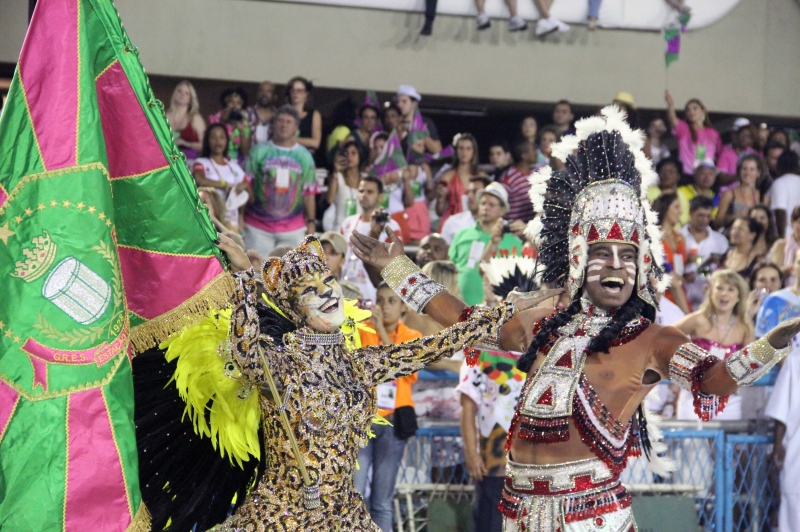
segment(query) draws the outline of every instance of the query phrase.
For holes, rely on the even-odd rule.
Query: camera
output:
[[[238,122],[242,120],[243,116],[241,112],[237,109],[233,109],[229,112],[228,117],[228,121],[233,122]]]
[[[389,214],[385,212],[380,212],[375,215],[375,222],[378,223],[384,223],[388,222],[389,218]]]

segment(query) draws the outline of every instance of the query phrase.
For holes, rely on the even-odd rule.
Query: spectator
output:
[[[246,117],[247,93],[240,88],[228,88],[223,91],[220,97],[221,110],[214,114],[209,116],[209,124],[221,123],[226,127],[229,138],[228,158],[242,163],[249,154],[250,148],[250,125]]]
[[[174,89],[166,115],[173,137],[177,146],[186,156],[187,164],[191,165],[198,155],[203,146],[201,140],[205,136],[206,125],[200,113],[199,101],[194,86],[188,81],[184,80],[178,83]]]
[[[572,123],[574,119],[574,115],[572,105],[568,100],[563,99],[558,101],[554,107],[552,115],[553,127],[557,136],[560,137],[569,134],[575,134],[575,129]]]
[[[425,191],[430,180],[431,170],[427,163],[410,165],[402,170],[403,188],[403,203],[405,210],[392,215],[396,220],[402,217],[406,222],[409,234],[408,242],[412,244],[418,244],[426,235],[430,234],[432,228]],[[390,198],[390,213],[391,211],[391,196]],[[410,200],[411,204],[407,205]]]
[[[486,175],[478,167],[478,146],[474,137],[468,133],[457,135],[454,143],[456,152],[455,161],[455,167],[445,172],[439,179],[437,203],[437,213],[440,217],[441,224],[444,224],[449,216],[462,212],[467,209],[466,188],[473,177]]]
[[[353,97],[349,97],[335,104],[332,114],[332,121],[333,129],[328,135],[325,142],[325,150],[326,159],[330,165],[333,165],[336,156],[340,148],[351,136],[352,132],[355,127],[356,109],[356,105]],[[361,158],[366,161],[366,156]]]
[[[692,308],[698,308],[704,297],[705,288],[707,284],[706,278],[698,272],[698,263],[702,266],[701,270],[706,270],[708,264],[717,264],[729,248],[728,240],[722,235],[709,227],[712,218],[713,204],[712,200],[704,196],[697,196],[690,201],[690,221],[679,231],[684,239],[688,255],[697,256],[697,261],[690,261],[685,267],[685,286],[688,300]]]
[[[425,13],[424,11],[425,20],[422,28],[420,32],[420,36],[428,36],[432,35],[433,23],[435,19],[436,11],[438,0],[425,0]]]
[[[247,116],[252,133],[251,146],[265,143],[271,139],[271,123],[276,109],[275,94],[275,87],[273,83],[269,81],[263,81],[259,86],[256,98],[256,104],[247,110]]]
[[[779,236],[788,236],[792,233],[786,218],[791,211],[800,204],[800,175],[798,175],[798,155],[790,150],[785,150],[778,158],[776,167],[777,177],[771,187],[769,194],[769,202],[775,216]]]
[[[784,284],[784,275],[779,266],[774,263],[767,262],[755,269],[751,275],[750,280],[750,287],[751,291],[748,297],[747,306],[747,315],[754,324],[757,314],[767,295],[771,294],[783,288]]]
[[[658,166],[661,161],[671,157],[670,150],[663,144],[663,137],[667,132],[667,128],[662,117],[656,117],[651,119],[646,130],[646,136],[644,146],[644,152],[646,156],[652,160],[654,165]]]
[[[379,240],[386,226],[390,227],[402,240],[402,231],[396,221],[390,218],[380,205],[384,197],[384,190],[383,183],[378,178],[367,175],[361,178],[358,191],[358,199],[361,210],[361,214],[349,216],[343,221],[340,231],[348,243],[354,230]],[[343,269],[343,278],[355,284],[361,291],[365,300],[375,301],[376,292],[375,287],[370,280],[363,263],[354,253],[350,253]],[[389,241],[387,236],[384,241]]]
[[[764,256],[758,253],[755,243],[763,231],[762,226],[753,218],[747,217],[737,219],[732,225],[729,239],[731,246],[722,259],[722,267],[733,270],[743,277],[749,278],[753,270],[763,262]]]
[[[392,102],[384,111],[382,123],[384,131],[390,132],[394,129],[402,125],[402,113],[396,103]]]
[[[526,30],[528,26],[527,22],[517,14],[517,0],[504,0],[509,10],[510,16],[508,23],[508,32],[522,31]],[[475,0],[476,8],[478,12],[476,19],[476,24],[477,30],[485,30],[491,26],[491,19],[485,14],[484,10],[485,0]]]
[[[798,389],[800,372],[800,342],[796,336],[792,342],[791,350],[783,363],[765,411],[765,415],[775,420],[774,441],[772,459],[775,469],[780,473],[780,503],[778,526],[780,531],[797,531],[797,527],[800,522],[800,485],[797,481],[797,474],[800,469],[800,434],[797,423],[797,413],[800,409]],[[793,275],[796,284],[767,296],[758,314],[756,336],[763,336],[774,327],[786,320],[800,316],[800,255],[795,255]]]
[[[763,167],[759,157],[754,154],[745,154],[741,159],[736,170],[736,182],[733,187],[726,190],[721,195],[714,225],[721,230],[729,227],[736,218],[747,215],[751,208],[761,203],[761,196],[756,186],[757,181],[761,174]]]
[[[229,236],[233,233],[238,233],[236,224],[232,223],[227,217],[225,206],[225,202],[220,193],[216,188],[208,187],[198,187],[198,194],[201,201],[208,209],[209,216],[217,231],[224,233]]]
[[[521,140],[514,147],[514,165],[510,166],[499,180],[508,192],[510,208],[505,218],[510,221],[526,224],[533,219],[534,215],[533,207],[529,196],[530,184],[528,180],[537,158],[536,148],[526,140]]]
[[[227,217],[233,228],[241,228],[239,208],[250,198],[245,197],[234,207],[236,202],[234,198],[230,209],[225,212],[224,206],[233,190],[238,194],[248,189],[245,180],[245,173],[236,161],[227,159],[226,154],[228,150],[229,142],[227,130],[224,125],[217,123],[209,126],[204,135],[202,145],[201,157],[197,158],[192,167],[193,176],[198,187],[210,187],[219,191],[223,206],[223,218]]]
[[[449,244],[439,233],[432,233],[426,236],[421,240],[415,256],[415,262],[420,268],[424,267],[427,263],[434,261],[447,261],[449,256]]]
[[[442,237],[448,244],[452,244],[455,237],[461,230],[474,225],[478,212],[478,204],[477,195],[491,182],[488,177],[482,176],[476,176],[471,179],[467,189],[467,209],[448,218],[441,228],[441,233]]]
[[[376,400],[380,415],[389,420],[392,425],[373,424],[370,430],[375,434],[358,453],[358,468],[355,473],[353,481],[355,488],[363,496],[367,496],[368,471],[372,468],[372,474],[367,508],[374,522],[384,532],[393,532],[393,501],[397,474],[408,438],[415,434],[417,425],[411,386],[417,381],[417,373],[376,386]],[[401,299],[385,282],[378,287],[376,303],[372,310],[373,317],[367,324],[375,333],[359,329],[362,346],[379,345],[396,345],[423,337],[420,332],[407,327],[401,319],[408,309]]]
[[[538,123],[535,117],[531,116],[527,116],[521,121],[520,128],[520,132],[522,140],[527,140],[530,144],[535,146],[537,142],[538,127]]]
[[[538,137],[538,145],[537,158],[533,169],[538,169],[547,165],[551,165],[555,169],[561,162],[557,159],[551,159],[552,146],[562,139],[553,125],[547,125],[539,130]]]
[[[589,5],[587,19],[587,27],[589,31],[595,31],[597,28],[600,8],[603,0],[589,0]]]
[[[394,127],[398,127],[401,139],[405,139],[408,133],[411,132],[415,116],[419,111],[419,104],[421,100],[421,96],[412,85],[400,85],[396,97],[396,101],[397,107],[401,113],[400,122]],[[428,132],[428,136],[424,138],[425,150],[432,154],[437,154],[442,151],[442,145],[437,128],[432,120],[422,115],[422,121]]]
[[[361,154],[355,141],[349,140],[341,147],[334,159],[334,171],[329,181],[328,189],[326,197],[327,201],[331,206],[333,216],[326,212],[324,225],[327,230],[338,230],[346,217],[358,214],[360,210],[357,197],[359,184],[363,176]]]
[[[715,216],[718,203],[718,198],[712,189],[716,178],[717,171],[712,161],[708,160],[702,160],[697,163],[694,172],[693,184],[690,184],[678,187],[677,194],[681,203],[681,215],[680,224],[684,225],[689,222],[689,203],[695,196],[702,195],[711,198],[715,205],[714,214]]]
[[[636,108],[634,96],[631,93],[623,91],[619,91],[611,102],[618,106],[625,114],[628,125],[633,129],[638,128],[638,112]],[[597,4],[597,8],[599,9],[599,3],[603,0],[590,0],[590,12],[592,8],[592,4]]]
[[[509,168],[513,161],[513,156],[507,142],[503,140],[493,142],[489,147],[489,158],[490,164],[495,168],[491,176],[490,175],[492,181],[499,181],[504,172]]]
[[[498,183],[491,183],[478,193],[478,212],[477,223],[472,227],[465,228],[456,235],[449,250],[450,258],[459,269],[459,285],[465,302],[469,305],[480,304],[484,299],[483,282],[478,268],[481,261],[490,259],[499,249],[511,252],[515,249],[521,251],[523,243],[519,238],[505,231],[503,216],[509,209],[508,194],[505,188]]]
[[[665,91],[665,98],[667,105],[667,121],[677,139],[679,159],[682,164],[682,170],[685,175],[692,175],[698,161],[715,161],[722,148],[720,136],[717,131],[713,128],[706,109],[702,102],[695,98],[691,99],[686,103],[684,113],[685,121],[678,118],[676,113],[673,99],[669,91]]]
[[[550,9],[554,0],[533,0],[535,6],[540,16],[536,26],[536,33],[537,37],[543,37],[554,32],[567,32],[570,30],[570,26],[551,16]]]
[[[324,251],[328,268],[330,272],[339,281],[342,277],[342,271],[348,250],[348,244],[344,237],[340,233],[332,231],[327,231],[322,234],[319,239]]]
[[[378,129],[379,110],[373,103],[366,103],[359,108],[357,115],[359,119],[358,127],[351,130],[349,139],[354,140],[362,155],[362,160],[366,161],[369,154],[369,146],[371,137]]]
[[[766,144],[780,145],[785,149],[789,149],[790,145],[789,137],[787,133],[784,129],[780,128],[773,128],[769,133]]]
[[[722,149],[718,157],[717,166],[721,173],[720,180],[720,185],[726,185],[734,182],[737,176],[737,169],[744,156],[748,154],[757,154],[753,147],[755,136],[754,129],[750,124],[748,119],[740,117],[735,120],[733,126],[733,134],[731,144],[725,145]]]
[[[769,255],[769,260],[780,268],[782,274],[786,276],[786,285],[791,287],[794,283],[794,278],[791,276],[792,272],[795,253],[800,247],[800,204],[792,209],[791,220],[791,231],[787,236],[776,241],[771,248]]]
[[[313,100],[313,84],[308,80],[300,76],[295,76],[287,83],[284,96],[286,104],[290,105],[297,111],[299,118],[299,136],[296,140],[302,146],[306,148],[313,154],[320,146],[322,138],[322,116],[314,107]]]
[[[659,196],[663,194],[673,193],[677,193],[677,188],[681,175],[679,160],[670,157],[660,161],[656,166],[656,170],[658,174],[659,180],[658,185],[651,186],[648,190],[648,200],[652,203]]]
[[[460,423],[464,447],[464,455],[467,471],[475,485],[473,512],[473,531],[503,532],[503,516],[498,509],[503,491],[506,460],[505,444],[518,399],[525,379],[525,374],[516,368],[517,356],[511,353],[490,351],[481,351],[476,367],[462,366],[459,385],[455,389],[462,407]]]
[[[285,244],[293,247],[299,244],[305,234],[316,233],[316,212],[315,195],[317,191],[314,162],[310,152],[297,142],[296,135],[299,124],[299,115],[293,107],[285,105],[277,109],[273,117],[272,140],[255,147],[251,153],[248,170],[253,179],[250,203],[245,212],[245,239],[248,248],[256,249],[261,255],[267,255],[271,249],[278,245]]]
[[[765,205],[761,204],[751,207],[747,215],[757,221],[763,230],[756,243],[756,252],[757,254],[766,256],[778,238],[778,233],[773,214],[771,210]]]
[[[766,145],[764,149],[764,160],[770,175],[773,179],[778,177],[777,171],[777,162],[779,157],[786,149],[782,144],[772,142]]]
[[[748,285],[741,276],[730,270],[718,270],[711,276],[709,293],[698,310],[678,321],[674,326],[692,338],[693,343],[720,359],[726,359],[732,354],[755,340],[752,322],[746,317],[746,302],[749,291]],[[724,412],[715,416],[716,419],[729,420],[742,419],[742,401],[738,393],[730,396]],[[697,419],[693,403],[694,399],[691,393],[681,389],[678,405],[678,419]]]
[[[681,216],[681,202],[676,194],[665,194],[656,199],[652,207],[658,216],[658,220],[662,233],[662,241],[664,249],[664,260],[668,273],[672,273],[672,282],[665,295],[668,299],[674,303],[686,314],[692,311],[687,299],[686,291],[683,285],[683,278],[686,263],[695,259],[688,255],[685,241],[682,235],[675,228],[679,223]]]
[[[368,163],[371,168],[375,161],[380,155],[389,136],[386,132],[375,132],[371,137],[369,143],[369,159]]]

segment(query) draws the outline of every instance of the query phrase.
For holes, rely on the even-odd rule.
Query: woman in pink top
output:
[[[694,171],[695,163],[698,159],[716,161],[722,147],[720,135],[712,126],[705,107],[699,99],[694,98],[689,100],[686,104],[684,112],[685,121],[677,117],[673,99],[669,91],[665,91],[665,98],[667,105],[667,119],[678,141],[678,148],[683,174],[692,175]]]

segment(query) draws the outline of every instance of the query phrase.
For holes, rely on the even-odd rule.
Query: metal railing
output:
[[[698,530],[720,532],[766,532],[776,530],[777,500],[777,475],[771,460],[772,436],[746,433],[757,430],[768,433],[763,422],[734,421],[705,423],[700,430],[697,423],[672,421],[662,425],[670,457],[675,461],[677,469],[670,478],[662,478],[648,472],[644,457],[631,460],[621,478],[633,496],[651,497],[677,496],[692,497],[697,517]],[[463,459],[463,445],[459,428],[451,423],[420,427],[415,437],[410,439],[398,474],[395,501],[398,532],[418,532],[426,529],[428,503],[437,498],[445,498],[456,503],[472,499],[473,488],[470,484]]]

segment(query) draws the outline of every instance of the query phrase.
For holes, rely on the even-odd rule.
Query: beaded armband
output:
[[[722,412],[728,400],[728,396],[718,396],[704,393],[699,391],[706,373],[710,368],[721,360],[691,342],[680,346],[676,351],[670,361],[669,370],[669,377],[672,382],[693,393],[695,413],[704,421],[709,421],[712,416]]]
[[[745,386],[753,384],[771,369],[775,365],[786,356],[789,351],[789,346],[782,349],[775,349],[769,342],[765,336],[731,355],[726,362],[726,369],[739,386]]]
[[[401,255],[391,260],[381,271],[381,276],[386,282],[401,298],[405,303],[417,313],[421,314],[428,302],[436,295],[446,288],[434,281],[421,272],[418,266],[405,255]]]

